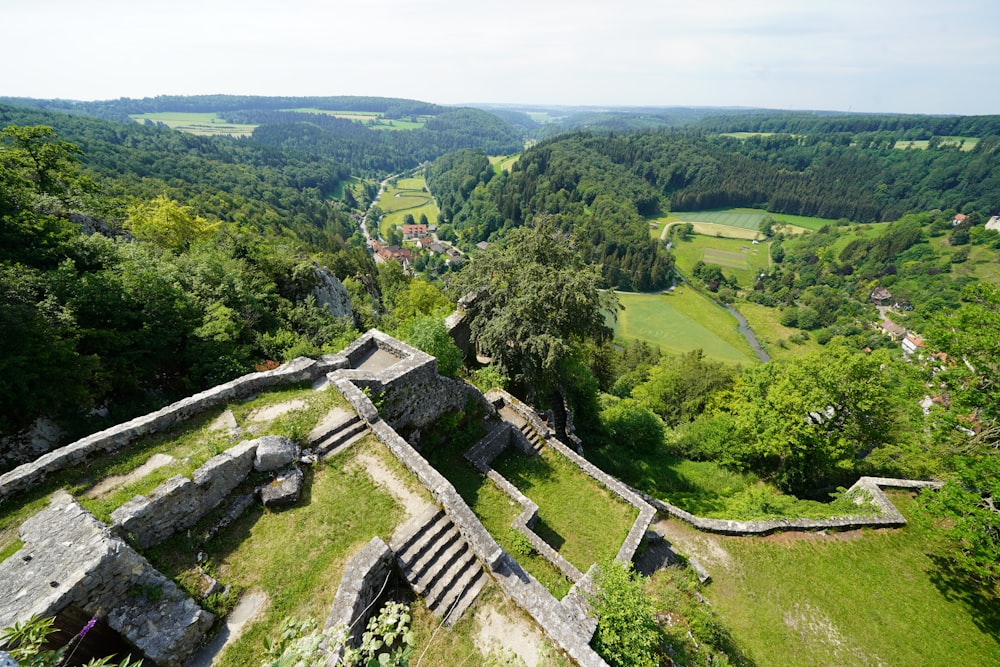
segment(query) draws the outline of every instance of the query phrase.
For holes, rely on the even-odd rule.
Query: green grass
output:
[[[262,616],[250,625],[241,637],[223,652],[220,664],[239,666],[259,663],[266,639],[276,637],[285,616],[324,620],[338,587],[344,566],[349,557],[376,535],[388,540],[393,529],[404,516],[402,509],[384,489],[373,482],[363,470],[351,468],[349,464],[361,448],[356,448],[319,466],[311,475],[304,502],[278,513],[255,508],[204,547],[211,569],[220,581],[242,591],[260,590],[267,594],[269,602]],[[176,577],[178,566],[189,572],[195,567],[194,556],[197,550],[177,540],[181,548],[174,552],[164,549],[157,554]],[[381,444],[370,438],[362,448],[380,448]]]
[[[687,241],[676,238],[672,249],[679,269],[686,275],[691,276],[695,265],[699,261],[720,266],[727,276],[734,276],[742,288],[750,288],[760,273],[769,271],[769,243],[754,244],[748,240],[720,238],[700,235],[691,235]]]
[[[423,127],[431,116],[421,115],[405,119],[387,119],[382,112],[368,111],[357,111],[329,110],[314,108],[297,108],[285,110],[301,113],[307,113],[331,116],[361,122],[375,130],[411,130]]]
[[[188,475],[210,458],[235,444],[224,431],[210,431],[209,425],[227,409],[231,409],[239,425],[246,428],[248,414],[262,407],[292,400],[304,400],[309,407],[282,415],[270,423],[256,423],[257,435],[274,434],[301,440],[331,406],[347,404],[338,393],[331,391],[317,392],[305,386],[298,386],[263,393],[249,401],[240,401],[219,407],[196,416],[167,431],[147,436],[108,456],[98,457],[51,476],[44,482],[31,491],[0,501],[0,553],[6,553],[17,539],[17,528],[25,520],[45,507],[52,491],[65,487],[85,507],[102,520],[107,520],[111,512],[134,496],[147,494],[164,481],[177,474]],[[146,462],[155,453],[169,454],[176,459],[174,463],[156,470],[139,480],[111,490],[93,499],[84,495],[106,477],[128,473]]]
[[[910,522],[906,528],[862,531],[824,537],[787,535],[768,538],[731,538],[698,534],[678,522],[677,531],[706,545],[713,582],[703,593],[728,626],[736,642],[757,665],[794,665],[804,667],[835,665],[877,665],[939,667],[959,665],[1000,666],[1000,600],[974,595],[968,583],[955,578],[935,555],[941,552],[940,532],[915,513],[915,503],[907,494],[893,494],[893,500]]]
[[[760,229],[760,225],[766,216],[770,215],[776,222],[815,231],[829,224],[836,224],[836,220],[814,217],[775,213],[749,208],[730,208],[705,211],[677,212],[673,214],[685,222],[701,222],[734,227],[756,231]]]
[[[236,124],[228,123],[216,113],[212,112],[205,113],[185,112],[158,112],[154,113],[130,114],[131,118],[142,124],[147,119],[155,123],[162,122],[172,129],[198,135],[224,135],[238,137],[249,136],[257,126],[253,124]]]
[[[493,165],[495,173],[499,174],[503,171],[511,171],[514,164],[520,159],[520,154],[516,154],[509,156],[489,156],[489,162]]]
[[[516,503],[494,483],[476,470],[464,457],[464,453],[484,435],[480,424],[466,430],[446,427],[439,422],[432,431],[423,435],[424,451],[427,460],[453,485],[487,530],[507,552],[512,554],[526,571],[536,578],[552,595],[559,599],[569,592],[572,584],[554,565],[536,553],[525,555],[517,553],[516,542],[511,524],[521,511],[521,507]]]
[[[979,142],[979,138],[973,137],[951,136],[939,136],[942,145],[958,146],[963,151],[970,151],[974,149]],[[898,140],[893,148],[900,149],[906,149],[911,148],[924,150],[929,147],[929,140]]]
[[[729,313],[689,287],[682,287],[669,294],[641,294],[619,293],[618,297],[625,310],[618,310],[618,320],[613,324],[616,336],[626,340],[644,340],[659,347],[664,353],[677,354],[701,348],[709,358],[730,363],[756,363],[756,357],[738,331],[736,320]]]
[[[779,320],[781,312],[780,308],[745,302],[735,304],[736,309],[745,317],[750,327],[761,344],[774,360],[796,358],[822,349],[811,335],[804,342],[798,343],[790,342],[792,336],[801,332],[801,330],[782,325]]]
[[[419,222],[421,214],[426,215],[429,224],[435,224],[439,211],[435,201],[427,189],[425,180],[421,177],[400,178],[395,185],[387,184],[385,190],[379,200],[379,206],[385,213],[380,228],[380,232],[383,238],[387,238],[390,230],[395,226],[403,224],[404,217],[408,214],[413,215],[415,222]]]
[[[665,448],[652,452],[641,452],[617,445],[608,445],[591,451],[590,456],[595,463],[628,484],[659,499],[677,506],[698,516],[732,520],[759,520],[773,518],[827,518],[833,516],[845,516],[876,512],[871,506],[861,509],[849,499],[843,498],[828,502],[801,499],[785,494],[751,474],[732,471],[714,462],[683,459],[671,455]]]
[[[535,532],[583,573],[592,565],[613,558],[618,552],[638,514],[637,510],[613,495],[559,453],[545,448],[539,457],[528,457],[513,449],[509,449],[492,464],[497,471],[539,506],[539,511]]]

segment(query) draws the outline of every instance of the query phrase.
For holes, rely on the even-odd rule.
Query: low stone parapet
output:
[[[42,482],[46,476],[82,462],[95,453],[115,451],[146,435],[162,431],[210,408],[278,386],[314,380],[334,371],[348,366],[348,359],[342,355],[327,355],[317,360],[300,357],[270,371],[249,374],[183,399],[158,410],[96,433],[45,454],[34,461],[20,466],[0,476],[0,499],[22,492]]]

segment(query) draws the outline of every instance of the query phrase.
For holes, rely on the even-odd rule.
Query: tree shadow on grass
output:
[[[987,590],[971,576],[955,566],[951,559],[937,554],[927,554],[937,568],[929,574],[931,581],[947,600],[958,602],[965,606],[972,616],[974,623],[980,630],[993,638],[996,642],[1000,644],[1000,596],[996,591],[992,592]]]

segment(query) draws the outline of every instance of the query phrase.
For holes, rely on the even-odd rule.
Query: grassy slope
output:
[[[735,319],[724,310],[690,288],[681,287],[669,294],[636,294],[620,293],[617,298],[626,309],[618,311],[618,321],[614,324],[616,336],[626,339],[645,340],[659,347],[665,353],[683,353],[700,347],[709,358],[734,363],[753,363],[755,358],[746,342],[738,332]]]
[[[545,449],[540,457],[527,457],[514,450],[509,450],[494,463],[493,467],[539,506],[538,522],[535,528],[538,535],[581,571],[585,573],[591,565],[614,557],[624,541],[637,515],[637,510],[626,504],[586,475],[572,463],[557,453]]]
[[[672,248],[678,267],[684,274],[690,276],[696,263],[700,261],[721,266],[725,275],[736,277],[741,289],[750,287],[758,274],[769,270],[769,243],[753,244],[749,241],[745,240],[693,235],[687,240],[676,240]],[[713,261],[712,251],[721,251],[738,255],[744,261]]]
[[[253,124],[234,124],[228,123],[215,112],[202,113],[196,112],[159,112],[155,113],[131,114],[129,116],[138,122],[148,119],[154,122],[161,122],[173,129],[199,135],[210,135],[249,136],[257,126]]]
[[[934,560],[939,537],[932,527],[914,515],[915,502],[904,494],[896,494],[893,499],[911,522],[905,529],[869,530],[829,536],[780,536],[768,538],[731,538],[701,535],[696,536],[715,557],[709,567],[714,581],[705,593],[714,608],[721,614],[740,646],[760,665],[830,666],[865,665],[944,667],[956,665],[1000,666],[1000,619],[996,600],[970,600],[966,589],[952,590]],[[677,529],[693,535],[686,526]]]
[[[430,224],[436,224],[439,210],[432,196],[426,189],[426,181],[421,177],[399,179],[396,185],[387,184],[385,190],[379,200],[379,206],[385,213],[381,223],[381,233],[384,239],[395,225],[403,225],[403,220],[406,214],[412,214],[415,222],[419,222],[421,214],[426,215]]]
[[[736,309],[745,317],[758,340],[765,348],[773,359],[783,359],[800,357],[814,351],[818,351],[822,347],[810,336],[804,343],[794,343],[788,342],[789,338],[801,330],[781,325],[779,319],[782,309],[775,307],[769,307],[753,303],[742,302],[734,305]],[[780,345],[780,341],[785,341],[785,346]]]

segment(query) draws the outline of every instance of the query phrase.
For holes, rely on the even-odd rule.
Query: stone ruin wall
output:
[[[264,390],[280,386],[315,380],[334,370],[348,366],[348,360],[340,355],[327,355],[317,360],[298,358],[270,371],[249,374],[181,400],[154,412],[106,429],[47,453],[35,460],[0,475],[0,499],[31,488],[43,481],[46,476],[82,462],[94,454],[119,450],[142,436],[168,429],[207,409],[249,396]]]
[[[7,627],[32,615],[52,616],[68,606],[74,605],[89,614],[102,617],[109,626],[161,667],[181,667],[201,642],[214,619],[213,615],[201,609],[170,580],[152,567],[145,559],[95,518],[64,491],[56,491],[49,507],[25,521],[19,529],[23,547],[0,565],[0,627]]]

